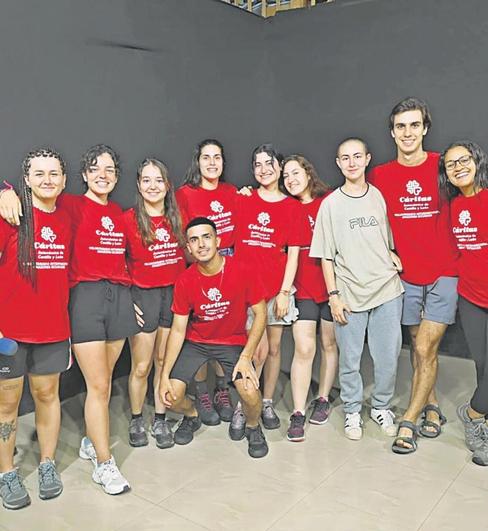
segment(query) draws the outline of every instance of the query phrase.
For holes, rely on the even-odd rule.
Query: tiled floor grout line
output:
[[[268,531],[280,520],[292,511],[293,508],[303,501],[303,499],[312,494],[320,487],[326,482],[330,479],[330,477],[347,464],[349,460],[353,458],[360,450],[359,448],[333,470],[315,487],[305,494],[298,500],[286,511],[280,516],[272,522],[270,526],[265,529]],[[369,512],[364,514],[370,514]]]
[[[469,463],[465,463],[465,464],[458,473],[452,480],[441,495],[437,501],[434,505],[429,513],[418,528],[417,531],[420,531],[444,497],[449,490],[459,477],[462,472],[464,471],[468,464]]]

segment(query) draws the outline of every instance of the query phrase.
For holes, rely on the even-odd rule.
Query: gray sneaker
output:
[[[467,413],[469,405],[469,403],[460,405],[457,409],[457,414],[464,426],[465,436],[465,443],[469,450],[473,452],[482,447],[486,440],[488,442],[488,427],[486,424],[486,419],[483,417],[479,419],[471,419]]]
[[[259,425],[254,428],[246,427],[246,437],[248,440],[248,453],[251,457],[256,458],[260,458],[266,456],[268,453],[268,446],[260,425]]]
[[[213,407],[217,412],[221,420],[225,422],[230,422],[232,419],[234,410],[228,388],[216,388],[214,392],[213,401]]]
[[[482,445],[477,447],[473,454],[472,461],[476,464],[482,466],[488,466],[488,440],[484,440]]]
[[[161,449],[169,448],[175,445],[173,434],[170,427],[168,422],[165,420],[154,418],[153,422],[150,429],[150,434],[155,438],[156,442],[156,446]]]
[[[263,409],[261,415],[262,421],[265,428],[269,430],[276,429],[280,428],[280,420],[275,411],[272,404],[266,403],[268,404],[263,404]]]
[[[199,417],[202,423],[209,426],[214,426],[220,424],[221,421],[218,412],[214,408],[210,397],[208,392],[197,395],[195,402],[195,406],[198,412]]]
[[[28,506],[31,502],[30,496],[24,486],[21,478],[16,469],[14,470],[0,475],[0,496],[3,502],[3,506],[8,509],[16,510]]]
[[[241,408],[240,407],[236,407],[233,414],[231,422],[229,426],[229,436],[231,440],[238,441],[243,439],[245,435],[246,422],[246,418]]]
[[[174,434],[174,442],[179,445],[185,445],[190,443],[194,439],[193,433],[200,428],[202,423],[200,418],[198,416],[194,417],[188,417],[184,416],[179,426]]]
[[[38,468],[39,493],[39,497],[43,500],[54,498],[60,495],[63,490],[63,485],[59,474],[56,469],[54,461],[48,459],[47,461],[40,464]]]
[[[146,432],[144,425],[144,421],[143,417],[139,417],[135,418],[132,418],[129,425],[129,444],[133,447],[140,447],[148,445],[148,440]]]

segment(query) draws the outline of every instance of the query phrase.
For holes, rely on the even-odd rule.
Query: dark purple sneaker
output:
[[[222,421],[226,422],[230,422],[232,420],[234,409],[231,400],[229,390],[228,388],[216,388],[214,392],[213,401],[213,406]]]
[[[287,439],[293,442],[300,442],[305,440],[304,426],[306,417],[300,412],[296,412],[291,415],[290,420],[290,424],[288,428],[287,435]]]
[[[220,424],[220,418],[219,414],[215,410],[208,392],[197,396],[195,402],[195,406],[198,412],[200,418],[204,425],[213,426]]]
[[[330,404],[328,400],[322,397],[320,397],[312,401],[311,405],[313,409],[310,417],[308,421],[312,424],[320,425],[325,424],[328,420],[330,412]]]

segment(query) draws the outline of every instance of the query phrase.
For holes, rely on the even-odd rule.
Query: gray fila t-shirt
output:
[[[403,291],[400,278],[393,264],[389,251],[394,248],[390,228],[388,223],[385,202],[379,190],[370,184],[364,196],[351,198],[338,188],[323,201],[320,207],[315,225],[310,252],[311,257],[333,260],[337,287],[341,293],[341,299],[349,305],[352,311],[364,311],[374,308],[399,296]]]

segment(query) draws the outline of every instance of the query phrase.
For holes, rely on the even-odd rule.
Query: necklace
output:
[[[225,271],[225,257],[223,257],[223,261],[222,266],[220,270],[220,281],[218,287],[211,288],[205,293],[200,280],[200,289],[203,295],[211,300],[211,301],[216,302],[222,297],[221,290],[223,280]],[[205,277],[207,275],[204,275],[199,271],[200,274]],[[211,275],[212,277],[217,275]]]
[[[36,206],[34,207],[42,212],[47,213],[54,213],[56,210],[56,206],[55,204],[52,210],[50,210],[46,209],[39,206]]]

